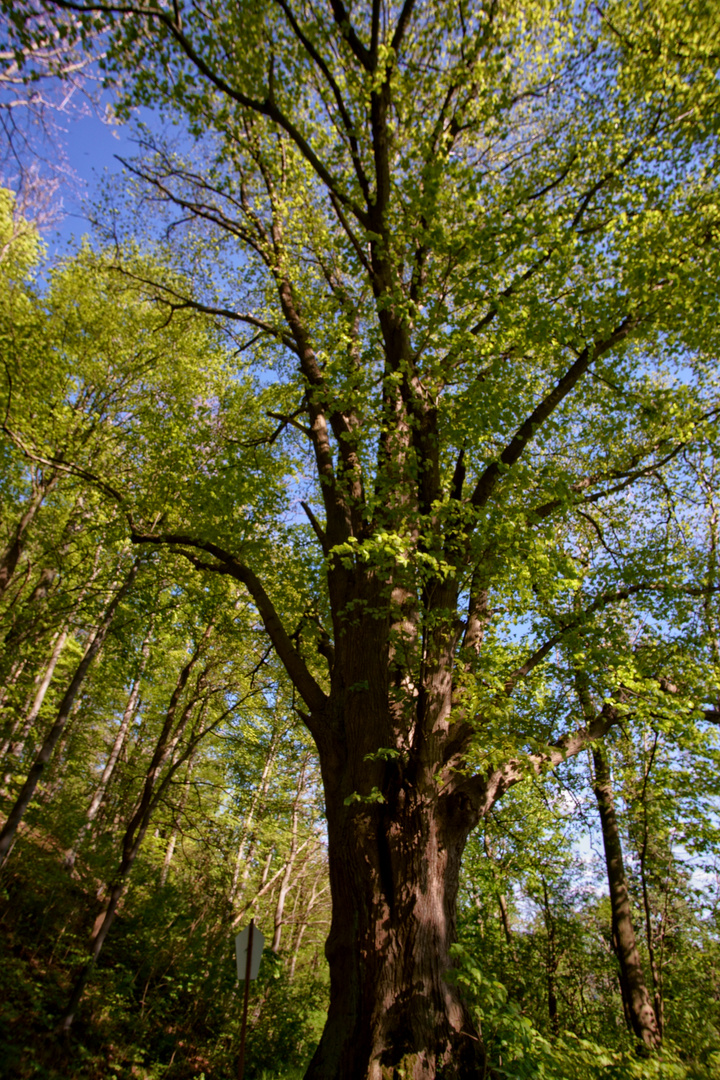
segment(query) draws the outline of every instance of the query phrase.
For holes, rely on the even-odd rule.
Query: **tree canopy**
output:
[[[175,124],[169,136],[148,127],[119,191],[107,195],[105,244],[55,278],[47,303],[83,292],[82,324],[66,319],[60,344],[47,345],[30,307],[7,368],[5,435],[45,483],[84,482],[137,552],[165,552],[233,588],[254,611],[318,754],[323,787],[333,914],[326,950],[330,972],[330,1011],[308,1077],[468,1076],[488,1067],[487,1051],[453,962],[461,858],[470,833],[520,781],[542,780],[590,747],[608,871],[614,941],[628,1025],[650,1051],[661,1044],[659,980],[642,972],[606,752],[600,743],[646,730],[702,744],[718,697],[716,536],[718,57],[720,26],[716,4],[412,3],[112,5],[56,0],[39,8],[89,51],[96,44],[122,116],[149,105]],[[58,355],[73,341],[73,373],[36,414],[21,408],[17,384],[38,377],[36,353]],[[47,24],[14,3],[10,13],[19,50],[36,48]],[[649,921],[651,878],[640,868]],[[550,895],[545,877],[543,900],[550,935]]]

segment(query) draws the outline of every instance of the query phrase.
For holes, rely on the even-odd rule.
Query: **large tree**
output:
[[[137,544],[171,545],[202,571],[230,575],[246,588],[297,693],[296,706],[317,746],[325,791],[333,914],[326,950],[332,974],[328,1022],[307,1076],[315,1078],[474,1076],[483,1044],[448,973],[461,857],[469,833],[509,786],[599,740],[623,716],[623,679],[605,658],[613,652],[613,607],[662,627],[693,622],[695,600],[709,590],[689,507],[693,485],[683,454],[697,445],[712,453],[717,403],[711,365],[717,304],[717,60],[720,22],[715,2],[575,3],[303,0],[186,2],[58,0],[47,9],[76,14],[88,33],[104,25],[110,80],[123,86],[125,106],[155,105],[185,125],[174,147],[146,132],[144,156],[129,164],[142,205],[164,218],[185,276],[128,272],[169,314],[192,307],[249,331],[237,354],[256,371],[258,395],[267,407],[267,442],[283,475],[290,511],[271,522],[261,486],[248,480],[258,433],[213,404],[231,455],[244,446],[242,460],[205,454],[186,494],[181,475],[164,482],[164,494],[113,478]],[[571,709],[547,706],[559,683],[546,666],[560,644],[572,670],[582,667],[600,705],[593,720],[578,728]],[[300,501],[310,525],[297,524]]]

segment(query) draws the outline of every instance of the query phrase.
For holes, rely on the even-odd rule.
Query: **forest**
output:
[[[720,3],[698,0],[0,0],[0,1077],[16,1080],[230,1080],[238,1075],[244,988],[236,973],[234,936],[253,919],[266,939],[258,976],[249,986],[246,1080],[718,1080],[720,1066]],[[93,229],[67,249],[51,240],[72,160],[64,158],[63,131],[76,110],[95,110],[135,142],[85,202]]]

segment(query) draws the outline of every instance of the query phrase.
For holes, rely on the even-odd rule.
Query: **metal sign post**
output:
[[[249,926],[235,937],[238,978],[241,982],[244,978],[244,996],[238,1071],[238,1080],[243,1080],[245,1052],[246,1031],[250,981],[256,978],[258,974],[260,959],[264,944],[264,938],[261,932],[254,926],[254,919],[251,919]]]

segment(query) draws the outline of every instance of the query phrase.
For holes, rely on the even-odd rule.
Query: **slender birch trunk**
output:
[[[270,949],[276,953],[280,947],[286,899],[290,888],[292,873],[298,852],[298,825],[300,802],[305,785],[305,779],[308,759],[307,755],[303,761],[292,807],[291,826],[291,839],[289,852],[284,872],[282,876],[274,913],[274,932]]]
[[[657,958],[655,937],[652,922],[652,912],[647,877],[647,861],[650,835],[648,816],[648,783],[657,748],[659,738],[656,731],[647,766],[644,771],[641,798],[643,817],[643,834],[639,854],[639,864],[643,903],[646,942],[652,982],[654,1007],[659,1032],[662,1037],[664,1023],[664,1007],[661,969]],[[664,929],[666,920],[661,922]]]
[[[263,767],[260,782],[254,794],[243,825],[241,840],[236,855],[231,886],[228,898],[228,903],[232,908],[236,901],[240,902],[244,894],[255,844],[255,838],[252,832],[255,817],[262,812],[280,742],[285,729],[277,729],[273,734]]]
[[[200,698],[198,694],[194,695],[185,706],[176,727],[172,731],[172,724],[179,697],[176,687],[168,714],[172,714],[168,725],[168,715],[146,774],[143,789],[123,837],[121,859],[114,877],[108,886],[101,909],[95,921],[90,940],[89,957],[79,974],[60,1024],[60,1031],[70,1031],[87,982],[91,976],[113,922],[131,870],[138,855],[154,812],[178,768],[194,756],[200,741],[217,725],[218,720],[205,727],[200,723],[200,729],[190,740],[183,753],[173,756],[191,715]],[[197,652],[183,671],[192,666],[197,658]],[[169,762],[169,767],[160,780],[160,772]],[[231,706],[220,719],[232,712],[236,706]],[[183,688],[186,681],[181,678]]]
[[[54,640],[52,652],[46,668],[36,685],[36,690],[31,704],[25,716],[19,718],[0,746],[0,758],[8,754],[19,759],[23,751],[25,742],[39,714],[54,674],[56,666],[67,642],[71,628],[67,622],[61,629]]]
[[[96,553],[91,574],[78,595],[69,616],[57,635],[49,661],[44,673],[39,680],[33,700],[22,724],[17,742],[12,742],[20,725],[19,721],[0,748],[0,759],[8,752],[18,759],[23,752],[25,741],[38,717],[54,675],[57,664],[68,640],[74,619],[79,611],[87,593],[98,575],[99,569],[100,548]]]
[[[27,662],[26,658],[18,658],[12,665],[7,679],[4,685],[0,691],[0,709],[4,709],[11,691],[18,681],[25,667]],[[0,760],[4,755],[18,725],[18,721],[8,720],[4,727],[0,752]]]
[[[188,761],[186,774],[181,795],[173,821],[173,828],[167,845],[159,880],[160,889],[165,886],[177,841],[179,826],[179,820],[183,813],[189,796],[193,764],[192,756]]]
[[[288,974],[288,981],[293,982],[295,975],[297,962],[302,941],[310,923],[310,916],[318,901],[329,890],[329,886],[326,882],[321,889],[320,885],[326,881],[326,873],[323,868],[323,872],[314,879],[309,900],[305,906],[304,915],[297,929],[292,950],[292,956]]]

